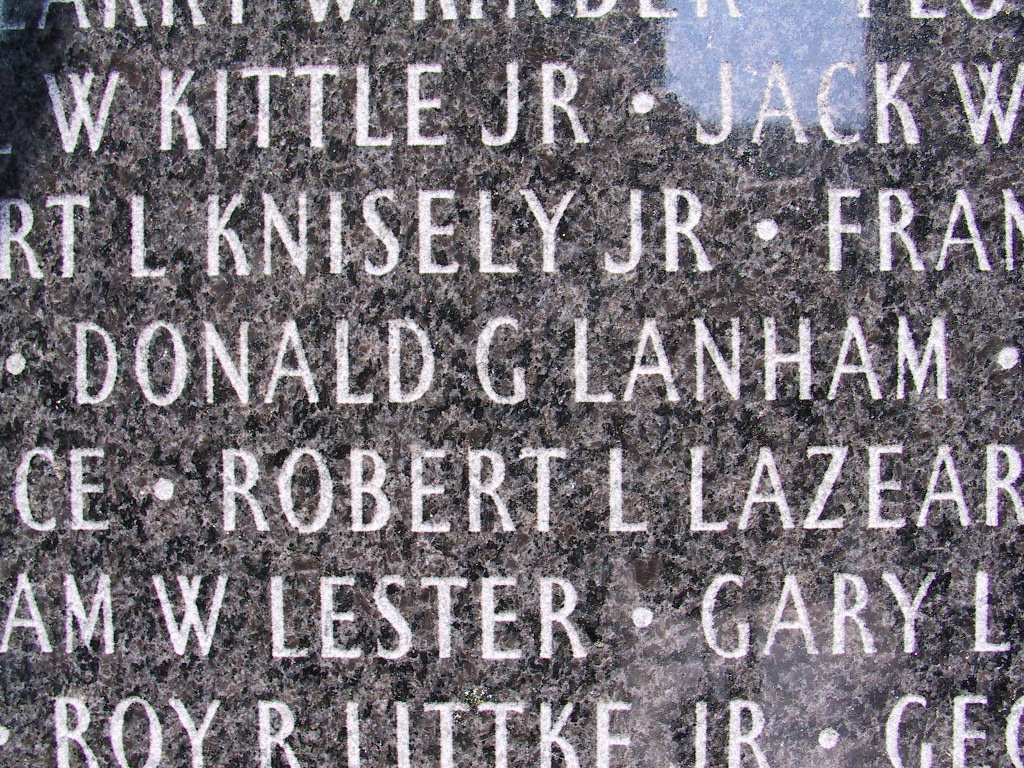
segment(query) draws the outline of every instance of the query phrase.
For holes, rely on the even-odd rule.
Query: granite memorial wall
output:
[[[1024,9],[1016,0],[10,0],[0,5],[0,361],[0,765],[65,767],[560,766],[1024,768],[1021,415],[1022,129]]]

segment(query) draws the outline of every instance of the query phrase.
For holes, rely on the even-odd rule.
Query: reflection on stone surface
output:
[[[676,0],[677,17],[665,23],[665,87],[677,95],[681,104],[692,108],[702,121],[721,121],[723,103],[731,103],[736,125],[753,125],[763,110],[785,108],[787,96],[791,96],[793,111],[805,125],[815,125],[819,117],[819,96],[823,83],[835,79],[828,92],[832,117],[839,126],[856,128],[864,125],[867,109],[865,93],[867,22],[852,10],[852,0],[765,0],[743,4],[740,16],[731,15],[726,2],[711,2],[705,18],[695,17],[690,0]],[[727,81],[732,99],[723,101],[723,80]],[[848,62],[837,74],[836,63]]]

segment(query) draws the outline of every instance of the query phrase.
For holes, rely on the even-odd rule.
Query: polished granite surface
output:
[[[1024,7],[1019,0],[382,0],[6,0],[0,42],[0,486],[0,764],[7,766],[523,766],[1022,767],[1024,615],[1021,377],[1024,186],[1021,182]]]

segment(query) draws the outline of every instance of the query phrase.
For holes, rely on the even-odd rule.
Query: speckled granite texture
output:
[[[205,744],[205,766],[258,766],[259,701],[284,702],[296,717],[289,743],[302,766],[347,765],[346,702],[360,701],[362,763],[396,766],[395,701],[410,705],[412,765],[439,765],[439,715],[422,710],[427,702],[459,702],[471,708],[454,719],[454,764],[491,765],[495,759],[493,715],[474,711],[481,701],[524,703],[523,715],[509,715],[509,766],[541,765],[540,705],[577,705],[563,733],[586,766],[602,764],[594,733],[599,702],[629,702],[610,728],[632,744],[611,747],[611,766],[695,766],[696,703],[708,703],[708,765],[726,766],[730,701],[755,701],[767,718],[757,742],[773,768],[886,765],[885,722],[900,696],[919,694],[930,706],[908,708],[899,748],[907,766],[917,766],[919,742],[933,742],[935,766],[955,765],[954,696],[987,697],[968,708],[968,765],[1009,766],[1006,719],[1020,695],[1024,576],[1010,496],[1002,492],[1003,525],[986,527],[986,445],[1022,446],[1020,368],[1002,369],[996,356],[1023,341],[1019,234],[1015,270],[1004,269],[1004,189],[1023,200],[1020,127],[1007,143],[972,141],[951,66],[965,61],[977,99],[976,63],[1003,62],[1003,105],[1020,61],[1024,20],[1017,2],[990,20],[970,19],[958,2],[934,2],[947,19],[910,19],[909,3],[874,2],[857,73],[868,94],[859,143],[840,147],[807,120],[808,144],[774,120],[758,145],[742,118],[722,145],[696,143],[696,112],[667,87],[667,22],[640,18],[632,1],[599,19],[578,19],[564,0],[546,20],[525,0],[514,20],[488,5],[484,20],[438,18],[415,22],[406,2],[356,3],[350,21],[311,22],[305,2],[252,3],[233,27],[227,3],[203,3],[208,25],[192,28],[187,4],[175,5],[176,26],[161,27],[159,6],[142,1],[150,26],[134,28],[130,5],[119,5],[115,29],[102,28],[103,6],[84,2],[93,28],[78,29],[73,5],[52,5],[45,30],[8,31],[0,44],[1,126],[13,150],[0,158],[0,197],[27,201],[36,219],[30,236],[44,277],[31,279],[18,244],[12,245],[13,277],[1,281],[0,355],[23,354],[25,372],[1,374],[0,449],[0,621],[8,614],[21,573],[29,579],[52,652],[44,652],[23,600],[0,656],[0,765],[59,766],[55,698],[79,698],[93,715],[86,739],[101,766],[118,766],[109,726],[117,702],[138,696],[151,704],[163,727],[162,766],[189,766],[190,744],[168,700],[181,699],[197,723],[211,700],[222,701]],[[100,149],[63,152],[44,74],[69,93],[67,75],[92,69],[94,104],[113,69],[121,76]],[[276,478],[293,450],[316,450],[333,476],[333,514],[318,533],[298,533],[281,511]],[[178,400],[165,408],[146,402],[134,372],[135,340],[155,320],[176,325],[187,347],[188,379]],[[228,578],[212,648],[204,657],[193,635],[183,656],[174,651],[152,577],[162,575],[182,617],[176,575],[203,576],[200,604],[205,619],[218,575]],[[430,392],[413,404],[388,403],[388,320],[411,319],[431,337],[437,366]],[[921,396],[896,399],[898,318],[907,317],[921,349],[934,317],[946,318],[950,396],[939,400],[933,376]],[[86,321],[106,328],[121,353],[117,386],[103,404],[76,403],[75,328]],[[110,575],[115,637],[110,655],[100,640],[66,651],[64,574],[73,574],[88,605],[100,574]],[[877,194],[884,189],[906,190],[918,213],[911,227],[927,269],[913,272],[899,246],[893,272],[878,272]],[[874,62],[913,62],[900,94],[911,104],[922,141],[875,142]],[[714,269],[700,273],[683,237],[679,272],[664,271],[662,188],[694,191],[703,205],[698,233]],[[380,532],[352,532],[349,468],[353,448],[378,452],[394,514]],[[813,398],[799,399],[794,366],[783,366],[778,400],[765,398],[763,318],[776,318],[783,350],[795,349],[799,318],[809,318],[813,334]],[[560,114],[555,146],[542,143],[540,71],[544,62],[568,65],[580,76],[575,104],[591,141],[575,145]],[[206,275],[208,196],[245,197],[232,222],[252,262],[252,276]],[[213,403],[207,401],[202,323],[212,321],[235,356],[240,322],[250,322],[251,403],[242,406],[219,367]],[[176,117],[174,149],[159,151],[160,69],[196,71],[189,98],[205,148],[187,152]],[[261,475],[254,488],[270,528],[259,532],[241,500],[236,531],[223,531],[223,450],[239,448],[258,458]],[[270,194],[294,229],[298,194],[309,196],[308,272],[300,276],[275,234],[272,275],[263,275],[263,194]],[[539,593],[542,578],[567,579],[579,594],[572,620],[588,656],[579,660],[556,625],[553,658],[541,658]],[[741,328],[741,399],[733,399],[709,360],[706,398],[696,399],[695,318],[704,320],[727,359],[732,317]],[[510,532],[485,498],[481,533],[470,531],[468,451],[486,449],[503,458]],[[492,355],[496,390],[511,393],[513,366],[525,371],[526,401],[512,406],[489,402],[476,378],[476,341],[487,320],[503,315],[520,323],[499,333]],[[834,653],[833,598],[836,574],[862,576],[870,599],[861,615],[876,644],[868,655],[854,622],[846,622],[846,654]],[[424,131],[448,135],[445,147],[406,146],[407,64],[440,64],[444,74],[424,76],[423,98],[442,98],[442,110],[424,113]],[[957,189],[971,198],[993,270],[980,272],[971,246],[953,245],[944,271],[934,269]],[[321,658],[319,578],[354,576],[336,603],[357,620],[338,624],[338,643],[363,650],[362,659]],[[784,529],[777,506],[756,504],[747,530],[736,529],[761,449],[771,448],[795,525]],[[679,396],[672,402],[660,377],[640,376],[631,402],[621,402],[645,318],[655,319]],[[511,576],[519,586],[499,589],[498,611],[516,611],[517,622],[498,625],[499,647],[523,650],[518,661],[481,658],[481,578]],[[827,397],[849,316],[860,318],[883,398],[872,399],[864,375],[844,376],[834,400]],[[750,653],[737,660],[715,655],[701,630],[702,598],[716,574],[742,577],[719,598],[720,644],[735,645],[737,620],[750,623]],[[915,526],[940,446],[950,446],[972,525],[963,527],[955,500],[936,501],[925,527]],[[462,265],[456,275],[419,274],[417,193],[451,189],[455,200],[435,202],[437,261]],[[846,519],[842,530],[802,529],[829,457],[807,455],[812,445],[850,448],[824,517]],[[85,480],[105,486],[86,506],[107,531],[72,530],[70,451],[98,448]],[[298,377],[282,378],[266,403],[284,322],[295,320],[319,398],[313,403]],[[844,270],[828,271],[828,189],[862,189],[843,217],[863,224],[863,237],[844,236]],[[520,62],[522,113],[518,137],[505,147],[481,146],[479,123],[500,130],[507,61]],[[412,533],[411,455],[418,448],[448,452],[428,465],[427,518],[450,522],[450,533]],[[401,249],[398,267],[381,277],[366,273],[362,262],[384,263],[385,249],[363,222],[363,198],[379,189],[394,192],[379,208]],[[542,272],[540,231],[520,190],[534,190],[548,211],[574,190],[557,236],[557,273]],[[896,446],[904,453],[885,456],[885,517],[908,519],[901,530],[868,529],[869,446]],[[374,656],[398,637],[375,606],[374,587],[384,575],[406,580],[388,593],[411,627],[412,649],[395,661]],[[78,214],[76,275],[60,278],[60,213],[48,197],[90,195],[89,216]],[[356,64],[370,66],[374,135],[394,134],[392,148],[355,147]],[[438,658],[436,592],[420,580],[445,575],[468,580],[455,595],[451,658]],[[309,78],[292,75],[296,66],[336,64],[341,75],[324,79],[324,148],[309,147]],[[813,637],[784,627],[764,649],[786,574],[797,577]],[[614,392],[616,403],[576,403],[573,375],[575,319],[589,320],[590,390]],[[628,255],[630,189],[643,190],[644,257],[624,276],[605,272],[603,254]],[[478,190],[493,192],[495,261],[517,265],[518,274],[478,273]],[[889,573],[912,592],[936,573],[917,622],[916,653],[904,653],[904,620],[883,575]],[[236,73],[252,66],[284,67],[289,77],[272,79],[270,148],[257,148],[256,82]],[[336,323],[349,320],[353,393],[373,392],[374,404],[335,404]],[[145,195],[149,265],[167,268],[164,278],[131,277],[131,196]],[[691,532],[691,449],[705,445],[705,516],[731,522],[725,533]],[[562,447],[567,458],[551,462],[550,532],[536,530],[536,464],[523,450]],[[646,521],[648,532],[609,533],[609,451],[621,447],[625,522]],[[309,649],[306,658],[272,657],[271,578],[283,576],[288,647]],[[16,508],[16,472],[28,450],[53,450],[32,463],[28,490],[37,520],[55,519],[53,531],[30,530]],[[976,653],[976,572],[990,575],[990,641],[1011,643],[1009,652]],[[227,148],[214,149],[215,69],[230,70]],[[124,726],[127,765],[146,765],[146,718],[134,705]],[[295,473],[295,515],[311,521],[318,500],[309,456]],[[330,275],[330,193],[340,206],[342,270]],[[154,345],[153,388],[162,393],[172,380],[166,336]],[[791,25],[795,41],[805,20],[794,11],[756,22]],[[755,236],[755,224],[770,217],[780,230],[770,242]],[[649,114],[631,109],[641,91],[657,97]],[[11,18],[39,18],[40,6],[14,5]],[[762,78],[789,51],[765,51]],[[157,478],[174,483],[169,501],[153,495]],[[635,626],[636,607],[654,612],[650,627]],[[840,737],[833,750],[818,744],[827,727]],[[85,765],[81,748],[69,742],[69,765]],[[801,115],[814,113],[814,92],[801,96]],[[677,26],[696,12],[682,2]],[[93,393],[103,366],[92,358]],[[725,2],[709,5],[725,24]]]

